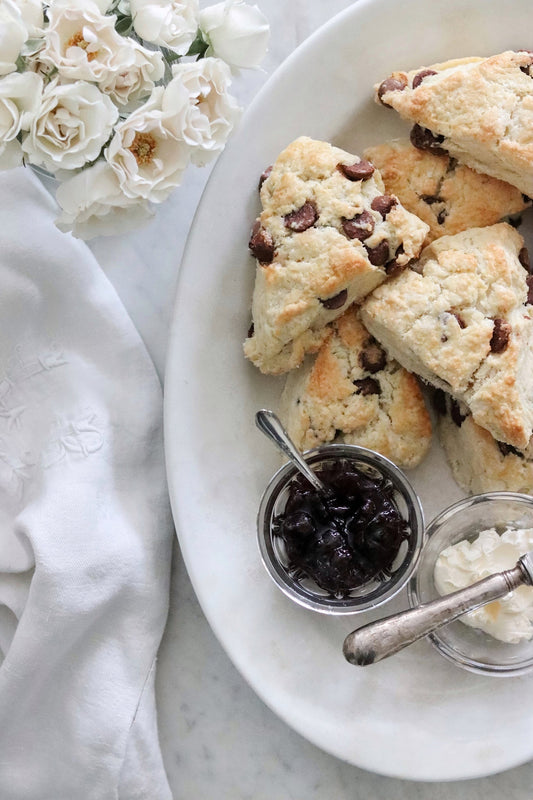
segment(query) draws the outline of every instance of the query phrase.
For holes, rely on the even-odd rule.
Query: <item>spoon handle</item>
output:
[[[470,586],[414,608],[366,625],[350,633],[345,639],[343,650],[345,657],[350,663],[361,666],[365,666],[386,658],[465,613],[503,596],[525,582],[526,577],[520,564],[511,569],[494,574]]]
[[[276,414],[270,410],[263,409],[256,412],[256,425],[264,434],[274,442],[277,446],[289,459],[297,464],[299,469],[315,489],[322,494],[327,494],[328,491],[326,487],[309,467],[304,459],[291,440]]]

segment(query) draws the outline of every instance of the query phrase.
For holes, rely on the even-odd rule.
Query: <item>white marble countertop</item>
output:
[[[532,800],[533,763],[484,779],[451,783],[416,783],[377,776],[344,763],[316,748],[290,729],[260,701],[233,666],[210,629],[197,602],[176,543],[169,620],[159,656],[157,682],[160,735],[163,755],[175,800],[191,800],[197,797],[207,800],[333,800],[393,798],[397,800],[496,800],[503,796],[517,800]],[[127,236],[95,240],[90,246],[116,288],[145,341],[162,379],[177,275],[184,245],[209,169],[189,171],[181,188],[160,208],[156,220],[146,229]],[[333,15],[352,4],[347,0],[257,0],[270,20],[272,31],[271,47],[262,72],[244,73],[234,83],[234,93],[245,106],[270,74],[298,44]]]

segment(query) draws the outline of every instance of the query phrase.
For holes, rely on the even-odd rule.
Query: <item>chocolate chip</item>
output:
[[[425,69],[416,74],[412,82],[412,88],[415,89],[421,84],[425,77],[438,74],[433,70],[429,69]]]
[[[527,248],[523,247],[518,254],[518,259],[521,265],[529,272],[531,271],[531,267],[529,255]]]
[[[341,218],[341,225],[345,235],[350,239],[358,238],[362,242],[372,235],[375,226],[375,222],[374,218],[370,212],[366,210],[359,214],[355,215],[352,219]]]
[[[450,312],[455,318],[457,321],[461,329],[465,329],[466,328],[466,324],[462,317],[457,313],[455,312]]]
[[[381,395],[381,389],[378,381],[371,377],[367,377],[359,380],[354,380],[353,383],[357,388],[356,394],[364,396],[373,395]]]
[[[439,224],[443,224],[448,214],[448,213],[445,208],[438,212],[437,219],[437,223]]]
[[[387,107],[391,106],[383,101],[383,95],[388,92],[395,91],[403,91],[407,85],[407,78],[402,75],[396,78],[392,77],[389,77],[380,84],[377,94],[378,98],[383,105]]]
[[[273,238],[269,231],[262,227],[259,219],[254,224],[249,242],[249,249],[257,260],[262,263],[271,263],[273,259],[275,251],[275,247]]]
[[[348,293],[346,288],[332,297],[324,300],[320,298],[320,301],[325,308],[330,309],[337,309],[343,306],[346,302]]]
[[[526,279],[526,282],[528,287],[527,304],[533,305],[533,275],[529,275]]]
[[[272,171],[273,167],[272,165],[265,169],[261,175],[259,180],[258,189],[260,190],[264,182],[270,175]]]
[[[445,392],[440,389],[435,389],[432,395],[432,403],[435,410],[439,416],[445,416],[447,411],[446,398]]]
[[[373,266],[383,266],[389,261],[390,255],[389,245],[387,240],[382,240],[375,248],[366,248],[369,261]]]
[[[391,276],[397,274],[402,271],[407,267],[407,262],[400,265],[398,262],[398,257],[404,254],[404,248],[402,244],[400,244],[395,254],[394,259],[390,260],[385,265],[385,271],[388,276]]]
[[[494,326],[490,344],[491,351],[498,354],[504,351],[508,345],[511,332],[511,327],[509,323],[499,317],[494,320]]]
[[[361,159],[357,162],[350,165],[339,163],[337,167],[348,180],[353,181],[365,180],[369,178],[373,175],[375,168],[372,163],[365,159]]]
[[[408,264],[399,264],[397,259],[393,259],[385,264],[385,271],[388,276],[391,277],[396,275],[403,271],[407,268]]]
[[[431,205],[437,203],[444,202],[441,197],[440,197],[436,195],[421,195],[421,198],[426,204]]]
[[[291,212],[284,217],[285,226],[289,229],[295,232],[302,232],[313,226],[317,220],[319,215],[315,206],[312,202],[308,201],[301,207]]]
[[[252,338],[252,337],[254,334],[254,323],[252,322],[248,330],[247,334],[247,338]]]
[[[531,77],[533,77],[532,71],[531,70],[533,63],[533,58],[530,58],[529,63],[524,65],[520,66],[520,70],[527,75]],[[526,52],[531,55],[533,55],[533,51],[529,50],[519,51],[521,52]]]
[[[452,421],[458,426],[456,427],[461,427],[462,423],[466,419],[466,415],[462,414],[459,405],[455,399],[451,399],[450,406],[450,414]]]
[[[376,373],[384,368],[386,364],[386,353],[375,340],[370,340],[365,344],[365,348],[359,353],[359,363],[361,368],[372,374]]]
[[[513,454],[523,459],[525,455],[513,446],[501,441],[497,441],[498,447],[501,453],[504,457]]]
[[[398,201],[396,197],[387,195],[381,195],[374,198],[371,203],[371,209],[375,211],[379,212],[384,219],[394,206],[397,205]]]
[[[418,149],[431,151],[434,155],[447,155],[447,151],[440,146],[444,140],[444,136],[439,134],[434,134],[431,130],[424,128],[417,124],[415,124],[412,129],[410,135],[410,140],[414,147]]]

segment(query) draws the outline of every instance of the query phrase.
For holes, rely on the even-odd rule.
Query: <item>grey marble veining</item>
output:
[[[163,754],[175,800],[346,800],[499,800],[503,795],[511,800],[532,800],[533,763],[488,778],[454,783],[417,783],[382,777],[350,766],[323,752],[299,736],[269,710],[253,692],[229,660],[210,629],[197,602],[176,544],[174,557],[170,615],[159,658],[157,681],[160,735]],[[97,240],[90,246],[117,290],[146,343],[160,374],[163,378],[168,333],[179,266],[187,234],[210,170],[189,170],[183,184],[161,208],[150,226],[131,235]],[[336,13],[351,4],[345,0],[256,0],[266,12],[272,27],[272,44],[262,71],[241,74],[235,81],[234,90],[244,106],[251,101],[268,76],[304,39]]]

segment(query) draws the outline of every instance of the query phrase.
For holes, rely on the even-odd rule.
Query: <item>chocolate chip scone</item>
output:
[[[533,430],[533,313],[527,255],[522,238],[515,229],[504,222],[494,226],[474,229],[438,239],[425,249],[416,265],[377,289],[361,306],[361,321],[391,355],[407,369],[431,384],[448,392],[468,406],[476,423],[489,431],[496,439],[521,449],[527,446]]]
[[[474,170],[445,154],[440,155],[416,148],[407,140],[396,140],[387,143],[370,147],[363,154],[379,169],[388,194],[397,196],[404,207],[428,224],[430,229],[426,238],[426,244],[443,235],[453,235],[469,228],[493,225],[506,218],[515,216],[531,206],[531,200],[510,184]]]
[[[453,399],[438,390],[435,399],[438,434],[456,482],[467,492],[474,494],[492,491],[509,491],[529,494],[533,493],[533,446],[531,442],[523,452],[505,443],[496,441],[488,431],[476,424],[467,409],[461,406]]]
[[[417,147],[437,153],[447,153],[476,170],[512,184],[529,196],[533,195],[533,52],[523,50],[517,52],[509,51],[487,58],[467,58],[450,61],[406,72],[397,71],[375,88],[378,101],[395,109],[402,117],[415,123],[411,136],[412,143]]]
[[[297,447],[304,450],[332,441],[360,445],[377,451],[402,467],[413,467],[421,461],[428,449],[431,437],[431,424],[417,380],[396,362],[390,359],[357,318],[357,311],[353,306],[332,324],[330,334],[315,358],[288,375],[281,402],[280,415]]]
[[[427,225],[405,210],[395,197],[386,196],[379,172],[367,161],[323,142],[302,137],[290,144],[281,154],[262,184],[260,192],[263,210],[252,231],[250,250],[258,261],[252,307],[253,328],[244,346],[246,356],[265,373],[283,373],[299,365],[307,352],[316,352],[327,336],[326,325],[342,314],[349,305],[362,299],[395,270],[400,270],[419,254],[427,231]]]

